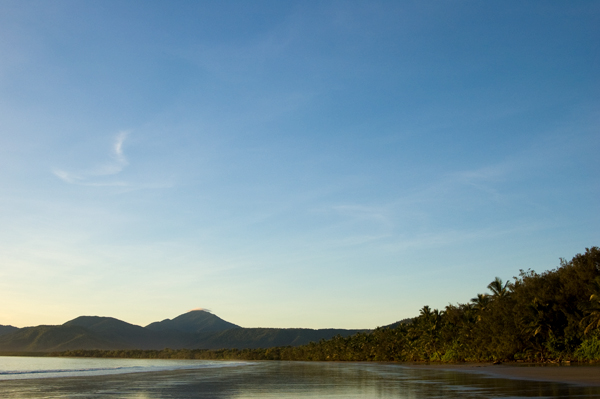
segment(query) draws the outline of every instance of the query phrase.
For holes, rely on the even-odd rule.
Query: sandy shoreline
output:
[[[489,363],[469,363],[465,364],[408,364],[402,365],[410,368],[419,369],[444,370],[487,375],[491,377],[538,381],[565,383],[588,386],[600,386],[600,365],[579,364],[575,365],[544,365],[530,364],[508,363],[496,365]]]
[[[588,398],[600,399],[600,366],[541,366],[474,364],[449,365],[445,364],[415,364],[360,362],[293,362],[259,361],[240,367],[222,367],[153,371],[134,373],[68,377],[9,379],[0,381],[0,396],[4,399],[66,399],[76,397],[84,397],[88,399],[104,399],[108,397],[119,397],[157,399],[168,397],[175,399],[188,399],[194,397],[208,397],[221,399],[279,397],[309,398],[324,397],[335,399],[361,398],[374,399],[407,397],[422,398],[434,397],[451,399],[503,397]]]

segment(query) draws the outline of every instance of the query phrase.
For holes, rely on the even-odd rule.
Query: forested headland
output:
[[[444,309],[432,309],[425,305],[417,317],[394,325],[356,334],[345,338],[340,336],[296,347],[278,347],[265,349],[179,350],[118,350],[112,351],[78,350],[51,354],[61,356],[202,359],[343,361],[433,361],[448,362],[515,361],[538,362],[583,361],[600,361],[600,248],[594,247],[568,261],[561,259],[560,267],[542,273],[521,270],[519,276],[505,282],[496,277],[487,287],[488,292],[477,294],[466,304],[447,305]]]

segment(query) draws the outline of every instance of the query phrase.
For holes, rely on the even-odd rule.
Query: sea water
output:
[[[429,398],[591,398],[600,399],[600,387],[586,387],[567,384],[494,378],[485,375],[445,370],[417,369],[396,364],[304,362],[246,362],[110,359],[32,358],[12,358],[0,357],[0,371],[4,373],[0,385],[0,398],[20,399],[79,398],[97,399],[102,398],[150,399],[169,398],[209,398],[232,399],[283,398],[311,399],[316,398],[342,399],[365,398],[402,398],[406,399]]]
[[[124,374],[144,372],[150,372],[171,371],[185,369],[216,368],[237,366],[245,364],[245,362],[237,362],[194,360],[139,359],[86,358],[52,357],[14,357],[0,356],[0,381],[4,380],[71,377],[85,377],[118,374]]]

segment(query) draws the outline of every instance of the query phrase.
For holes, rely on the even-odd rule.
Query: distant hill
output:
[[[162,321],[149,324],[146,329],[157,331],[174,330],[192,333],[199,333],[218,332],[241,327],[232,323],[228,322],[209,312],[204,310],[192,310],[173,319],[166,319]]]
[[[194,335],[176,331],[164,332],[157,332],[110,317],[82,316],[58,326],[40,326],[23,328],[11,333],[0,335],[0,351],[34,351],[38,352],[51,351],[60,351],[78,349],[162,349],[166,347],[177,349],[189,347],[195,339]]]
[[[325,329],[287,329],[265,328],[237,328],[216,333],[199,335],[198,340],[193,343],[190,349],[214,349],[231,348],[242,349],[267,348],[279,346],[297,346],[319,341],[322,339],[329,339],[337,335],[346,337],[365,330]]]
[[[413,318],[407,318],[396,322],[389,325],[383,326],[385,328],[393,328],[391,329],[398,327],[399,325],[406,324],[412,322]]]
[[[324,329],[317,330],[307,329],[243,328],[228,322],[206,311],[197,310],[186,313],[175,318],[152,323],[146,327],[131,324],[111,317],[85,316],[78,317],[58,326],[39,326],[18,329],[10,326],[2,326],[5,333],[0,333],[0,352],[49,352],[82,349],[162,349],[167,348],[176,349],[267,348],[277,346],[296,346],[331,338],[336,335],[349,336],[362,330]]]
[[[125,349],[113,343],[102,339],[82,327],[76,326],[38,326],[22,328],[12,333],[0,336],[0,351],[29,351],[33,352],[54,351],[60,351],[84,348],[97,349]]]
[[[20,329],[18,328],[13,326],[7,325],[0,325],[0,335],[8,334],[16,331]]]
[[[193,336],[175,331],[153,331],[143,327],[135,325],[110,317],[86,316],[82,316],[65,323],[63,326],[78,326],[86,329],[93,334],[119,347],[131,349],[161,349],[167,346],[174,348],[182,348],[188,346],[193,339]]]

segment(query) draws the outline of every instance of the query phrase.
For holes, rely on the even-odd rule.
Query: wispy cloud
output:
[[[386,214],[388,210],[383,207],[379,206],[369,206],[352,204],[352,205],[345,204],[343,205],[335,205],[330,208],[338,213],[355,219],[372,221],[387,224],[389,223],[389,218]]]
[[[392,252],[402,252],[408,250],[418,250],[461,245],[466,243],[483,242],[493,240],[497,241],[504,237],[513,237],[523,235],[529,235],[534,232],[547,229],[551,224],[543,222],[533,222],[517,220],[509,223],[495,223],[491,225],[480,228],[470,227],[451,229],[438,229],[413,236],[408,234],[400,235],[382,244],[381,249]]]
[[[128,165],[128,162],[123,153],[123,144],[129,133],[129,131],[121,131],[117,136],[114,143],[113,150],[114,154],[112,155],[116,162],[116,165],[112,165],[116,173],[120,172],[124,167]]]
[[[523,156],[513,158],[468,169],[451,171],[440,174],[423,183],[398,189],[395,196],[384,199],[371,199],[366,203],[339,203],[319,210],[325,214],[338,216],[333,221],[341,238],[324,240],[329,246],[379,245],[384,252],[394,252],[430,246],[448,246],[487,238],[492,239],[544,227],[534,226],[518,216],[519,212],[513,214],[513,210],[523,208],[525,193],[509,189],[515,180],[532,178],[526,175],[545,161]],[[485,219],[485,226],[479,218],[480,214],[493,215]]]
[[[100,182],[94,180],[97,178],[119,174],[129,163],[124,153],[123,146],[125,141],[130,133],[129,131],[120,131],[114,139],[110,156],[112,159],[111,161],[88,170],[79,172],[69,172],[57,168],[53,170],[53,174],[65,182],[70,184],[74,184],[90,186],[127,186],[127,183],[120,181],[104,181]]]
[[[200,307],[197,308],[193,308],[195,309],[188,310],[188,312],[197,311],[203,311],[211,313],[213,312],[209,309],[204,308]]]
[[[58,169],[54,169],[53,174],[60,178],[62,180],[68,183],[73,184],[77,184],[81,183],[83,178],[75,174],[71,173]]]

